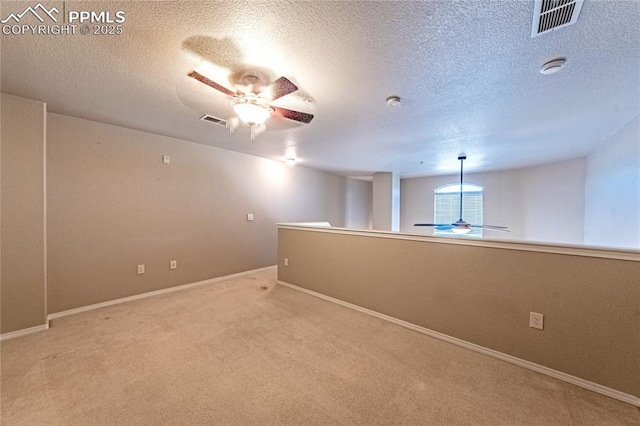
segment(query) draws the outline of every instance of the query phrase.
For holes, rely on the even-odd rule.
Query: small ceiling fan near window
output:
[[[493,231],[510,232],[507,227],[502,226],[484,225],[476,225],[468,223],[462,219],[463,211],[463,163],[467,156],[462,154],[458,156],[458,160],[460,160],[460,181],[459,214],[459,218],[456,222],[449,224],[441,224],[419,223],[413,225],[416,226],[420,226],[433,227],[438,230],[443,231],[451,230],[454,234],[467,234],[474,228],[479,228]]]
[[[286,77],[281,77],[272,82],[270,71],[257,68],[248,68],[239,71],[230,76],[229,82],[235,91],[228,88],[214,81],[200,72],[195,70],[189,73],[188,76],[230,97],[231,105],[240,120],[251,127],[251,139],[266,130],[266,122],[272,115],[305,124],[310,123],[314,117],[313,114],[282,107],[282,103],[286,104],[286,100],[280,101],[278,105],[274,105],[273,102],[294,93],[300,88]],[[308,105],[311,110],[314,106],[314,102],[309,96],[302,96],[302,103]],[[300,99],[291,98],[293,104],[301,104]]]

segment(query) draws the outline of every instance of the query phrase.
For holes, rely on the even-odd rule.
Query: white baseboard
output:
[[[32,327],[11,332],[5,333],[0,335],[0,341],[2,341],[22,336],[38,332],[47,330],[49,327],[49,323],[41,325]]]
[[[242,272],[192,283],[171,287],[164,289],[148,292],[108,301],[90,305],[50,314],[47,317],[49,321],[63,317],[105,307],[127,302],[140,299],[182,290],[194,287],[213,283],[270,269],[276,268],[276,265],[270,266]]]
[[[640,407],[640,398],[590,381],[586,380],[528,361],[484,347],[447,335],[383,314],[328,296],[278,280],[278,284],[360,312],[364,313],[389,322],[438,339],[523,367],[555,378],[636,406]]]

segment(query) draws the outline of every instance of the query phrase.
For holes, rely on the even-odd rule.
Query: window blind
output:
[[[459,213],[460,193],[441,193],[435,192],[434,215],[434,223],[453,223],[459,219]],[[475,191],[473,192],[463,192],[463,199],[462,219],[471,224],[478,225],[482,225],[483,197],[483,191]],[[482,228],[473,228],[467,235],[472,236],[482,236]],[[450,230],[443,231],[435,229],[434,235],[450,235],[454,233]]]

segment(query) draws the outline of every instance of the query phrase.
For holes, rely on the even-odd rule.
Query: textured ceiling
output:
[[[441,1],[413,2],[193,2],[189,1],[129,2],[41,2],[70,10],[123,10],[126,14],[122,35],[1,35],[1,91],[46,102],[50,111],[151,132],[282,161],[290,150],[303,165],[351,176],[365,176],[380,171],[396,171],[404,177],[449,173],[458,169],[457,154],[464,151],[468,156],[468,171],[506,169],[585,156],[640,112],[640,1],[585,0],[578,23],[535,38],[530,38],[534,0]],[[315,120],[306,125],[275,119],[266,122],[270,129],[252,141],[245,125],[231,134],[224,128],[198,120],[205,113],[227,119],[234,115],[227,97],[187,77],[188,73],[200,64],[202,57],[233,72],[248,66],[265,68],[294,81],[317,105]],[[565,68],[552,76],[539,74],[541,64],[559,55],[568,58]],[[36,2],[1,2],[1,19]],[[402,106],[391,110],[384,100],[392,94],[402,97]],[[288,101],[303,108],[300,97]]]

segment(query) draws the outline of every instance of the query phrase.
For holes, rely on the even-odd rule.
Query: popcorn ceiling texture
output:
[[[368,175],[378,171],[398,171],[403,177],[454,172],[459,151],[469,154],[469,171],[511,168],[581,157],[593,151],[640,112],[640,65],[637,53],[640,49],[640,1],[585,1],[579,20],[573,25],[530,39],[534,1],[443,1],[419,2],[66,2],[67,10],[125,10],[122,35],[29,36],[2,35],[2,91],[46,102],[50,111],[141,130],[279,160],[293,149],[304,165],[349,175]],[[317,102],[316,116],[310,125],[285,125],[274,118],[266,123],[271,129],[252,142],[246,125],[232,134],[197,119],[205,113],[226,119],[234,115],[227,97],[200,85],[189,85],[187,73],[199,64],[183,43],[201,36],[211,61],[232,71],[248,66],[264,67],[289,78]],[[546,77],[539,73],[540,65],[557,56],[568,57],[563,71]],[[24,9],[25,2],[1,2],[1,17]],[[391,95],[402,96],[402,107],[390,110],[384,100]]]

